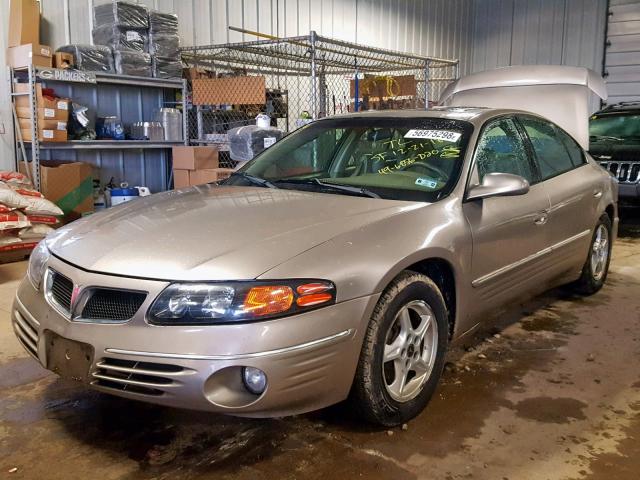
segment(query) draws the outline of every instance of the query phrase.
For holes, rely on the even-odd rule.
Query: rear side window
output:
[[[542,180],[545,180],[566,172],[580,165],[584,162],[582,151],[578,145],[566,134],[550,122],[539,119],[528,117],[523,117],[519,119],[526,132],[530,140],[534,150],[537,164]]]
[[[562,130],[554,126],[555,129],[558,135],[566,149],[571,159],[573,166],[577,167],[586,163],[583,150],[580,146],[575,140]]]

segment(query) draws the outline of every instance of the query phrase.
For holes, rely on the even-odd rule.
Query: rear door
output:
[[[583,150],[568,134],[551,122],[538,117],[522,115],[517,119],[525,132],[534,153],[534,160],[540,173],[541,181],[549,196],[551,205],[548,221],[548,229],[554,261],[552,269],[558,274],[569,269],[581,267],[586,259],[592,231],[595,225],[599,200],[603,193],[601,175],[587,163]]]
[[[481,133],[476,148],[469,186],[481,184],[483,177],[489,173],[510,173],[522,176],[531,183],[530,191],[525,195],[510,197],[497,197],[467,201],[462,206],[472,233],[473,243],[472,270],[472,284],[478,294],[478,298],[486,308],[515,297],[531,286],[545,269],[544,251],[549,245],[546,221],[550,203],[545,187],[537,183],[537,173],[525,145],[521,132],[512,118],[504,117],[487,122]]]

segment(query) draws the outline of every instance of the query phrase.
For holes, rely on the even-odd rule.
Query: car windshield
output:
[[[321,120],[310,124],[293,133],[263,152],[233,175],[225,184],[245,185],[302,190],[390,199],[432,202],[447,196],[457,183],[469,137],[474,127],[467,122],[435,118],[379,118],[363,116]]]
[[[591,117],[589,128],[590,137],[592,141],[606,140],[622,142],[631,141],[637,142],[640,137],[640,115],[632,114],[605,114],[603,115],[595,115]]]

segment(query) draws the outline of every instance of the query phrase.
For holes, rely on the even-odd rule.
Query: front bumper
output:
[[[85,272],[52,257],[49,266],[81,285],[124,288],[149,291],[147,299],[135,316],[129,322],[116,324],[73,322],[51,306],[42,292],[35,289],[27,279],[20,284],[12,310],[12,321],[16,335],[26,350],[46,368],[52,369],[51,349],[52,339],[60,337],[90,345],[93,351],[86,377],[76,379],[102,391],[120,396],[170,406],[257,417],[290,415],[318,409],[344,400],[349,392],[360,352],[365,326],[377,300],[376,295],[351,300],[299,315],[269,321],[235,325],[195,326],[151,326],[144,319],[146,311],[159,292],[167,286],[166,282],[124,278]],[[264,393],[258,396],[249,393],[242,384],[240,371],[245,366],[259,368],[266,373],[268,384]],[[72,368],[77,360],[75,354],[62,355]]]
[[[632,201],[630,200],[640,201],[640,184],[632,184],[618,183],[618,195],[620,200]]]

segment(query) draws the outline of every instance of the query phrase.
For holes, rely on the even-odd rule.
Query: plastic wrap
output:
[[[147,7],[143,5],[121,1],[112,2],[94,7],[94,26],[109,25],[116,25],[121,27],[147,29],[149,28],[149,12]]]
[[[148,77],[152,77],[151,57],[149,54],[141,52],[125,51],[114,50],[114,61],[116,72],[122,75],[127,75]]]
[[[178,35],[178,18],[176,14],[164,13],[150,9],[149,14],[149,27],[150,33]]]
[[[180,40],[178,35],[151,33],[149,36],[149,53],[153,55],[179,60],[180,56],[179,50],[180,46]]]
[[[140,29],[135,29],[113,25],[102,25],[93,29],[92,35],[94,44],[99,45],[105,45],[110,47],[114,50],[128,50],[141,52],[145,52],[147,49],[149,38],[147,31]]]
[[[282,131],[274,127],[262,128],[255,125],[249,125],[232,129],[228,131],[228,135],[231,159],[242,162],[246,162],[252,159],[258,154],[282,138],[284,134]]]
[[[102,45],[89,45],[73,44],[58,48],[57,51],[70,53],[74,55],[76,69],[87,71],[94,71],[110,73],[115,73],[112,51],[110,47]]]
[[[182,62],[174,57],[167,57],[153,56],[152,59],[153,76],[159,78],[182,78]]]

